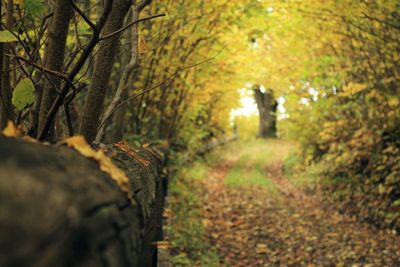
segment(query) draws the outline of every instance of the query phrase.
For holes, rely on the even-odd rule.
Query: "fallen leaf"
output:
[[[170,242],[168,241],[157,241],[153,243],[157,248],[158,249],[165,249],[165,250],[169,249],[170,245]]]
[[[171,218],[173,213],[171,209],[170,208],[166,208],[163,213],[163,218],[167,219]]]
[[[259,254],[266,254],[267,252],[267,245],[265,244],[257,244],[256,248],[256,252]]]
[[[12,121],[8,121],[6,128],[2,131],[2,134],[7,137],[21,137],[23,135],[22,130],[17,127]]]
[[[99,164],[101,170],[109,175],[116,183],[123,192],[127,193],[128,198],[131,199],[133,198],[133,193],[130,187],[129,180],[124,171],[123,171],[114,164],[111,159],[105,155],[103,151],[96,151],[90,147],[90,146],[86,141],[83,136],[74,136],[68,138],[63,142],[77,151],[81,154],[86,157],[95,159]]]
[[[215,233],[212,233],[211,235],[214,239],[218,239],[219,238],[219,234]]]
[[[143,165],[147,168],[150,164],[150,162],[142,157],[135,151],[134,151],[126,141],[121,141],[112,145],[114,146],[114,147],[126,153]]]

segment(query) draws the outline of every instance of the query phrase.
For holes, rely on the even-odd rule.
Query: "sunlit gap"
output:
[[[259,116],[257,105],[254,98],[253,92],[250,88],[253,86],[250,84],[246,84],[246,87],[239,89],[240,99],[240,106],[231,110],[230,119],[231,123],[233,123],[236,117],[242,116],[247,117],[255,116]],[[279,96],[276,100],[278,104],[277,109],[277,120],[281,120],[289,118],[289,115],[285,107],[286,100],[283,96]],[[266,93],[266,88],[261,85],[260,88],[261,92]]]

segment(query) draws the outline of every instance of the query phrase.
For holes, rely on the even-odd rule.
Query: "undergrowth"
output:
[[[219,266],[219,256],[205,237],[205,229],[202,222],[203,212],[200,196],[201,192],[201,180],[206,178],[210,167],[208,163],[202,159],[193,163],[181,163],[176,167],[178,170],[173,177],[170,187],[170,198],[174,200],[171,202],[172,215],[170,229],[169,228],[171,243],[171,262],[173,266],[200,266],[204,267]]]

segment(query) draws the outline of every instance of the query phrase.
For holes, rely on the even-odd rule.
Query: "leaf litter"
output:
[[[268,163],[265,167],[265,179],[270,179],[279,193],[273,194],[260,186],[232,187],[226,185],[223,180],[235,165],[235,161],[227,161],[214,167],[209,174],[209,178],[202,181],[203,190],[204,216],[202,222],[206,230],[206,235],[209,240],[216,248],[220,257],[220,266],[304,266],[308,267],[319,266],[371,266],[400,266],[400,237],[389,230],[379,230],[365,223],[361,223],[351,216],[340,214],[330,205],[324,203],[319,197],[306,194],[294,186],[282,173],[282,160]]]

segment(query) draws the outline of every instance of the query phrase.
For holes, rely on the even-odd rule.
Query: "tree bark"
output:
[[[163,158],[148,149],[135,148],[135,156],[108,145],[102,149],[127,176],[134,195],[133,199],[129,199],[126,195],[106,173],[100,170],[98,163],[94,160],[83,156],[66,146],[47,146],[36,143],[28,143],[17,139],[0,137],[0,151],[8,151],[0,154],[0,241],[0,266],[5,267],[23,266],[28,267],[106,267],[151,266],[157,255],[156,241],[162,240],[162,216],[167,177],[163,175]]]
[[[274,98],[273,93],[271,89],[266,90],[266,92],[261,92],[260,86],[256,85],[258,86],[254,86],[253,90],[259,113],[259,128],[258,137],[263,138],[276,137],[276,117],[277,103]]]
[[[44,68],[51,70],[61,72],[64,64],[65,48],[69,25],[73,13],[73,9],[68,0],[54,0],[54,13],[50,23],[48,37],[46,44],[44,59]],[[44,80],[39,113],[38,128],[40,132],[46,122],[49,111],[58,94],[57,90],[60,90],[61,80],[60,78],[49,74],[48,79]],[[54,139],[54,120],[53,125],[49,130],[48,139]]]
[[[119,45],[119,41],[120,33],[108,39],[104,40],[100,42],[100,49],[96,59],[92,81],[86,96],[84,109],[80,126],[79,132],[85,137],[88,142],[92,142],[95,139],[100,122],[100,118],[103,110],[104,101],[110,78],[112,69],[114,64]],[[110,34],[122,28],[125,17],[131,4],[131,1],[123,0],[114,0],[111,13],[107,21],[103,35]]]
[[[124,68],[115,94],[111,102],[102,117],[100,124],[100,128],[97,133],[95,141],[100,142],[104,136],[106,124],[106,119],[111,115],[115,108],[119,103],[123,94],[126,89],[130,74],[132,73],[132,71],[137,64],[138,60],[138,24],[134,24],[131,29],[131,45],[130,58],[128,64]],[[132,11],[132,22],[137,21],[139,16],[139,12],[137,8],[133,6]]]
[[[4,96],[2,83],[3,79],[3,64],[4,52],[4,48],[3,43],[0,43],[0,105],[0,131],[5,127],[6,123],[6,115],[5,102],[3,96],[3,94]],[[2,19],[2,6],[0,2],[0,30],[2,30],[2,25],[1,27]]]
[[[14,113],[12,103],[12,89],[10,76],[11,48],[12,43],[2,43],[1,52],[0,51],[1,59],[1,75],[0,82],[1,80],[0,95],[0,101],[1,105],[0,110],[0,130],[4,128],[7,124],[8,120],[14,120]],[[8,0],[6,3],[6,22],[7,28],[11,29],[13,26],[13,0]]]

